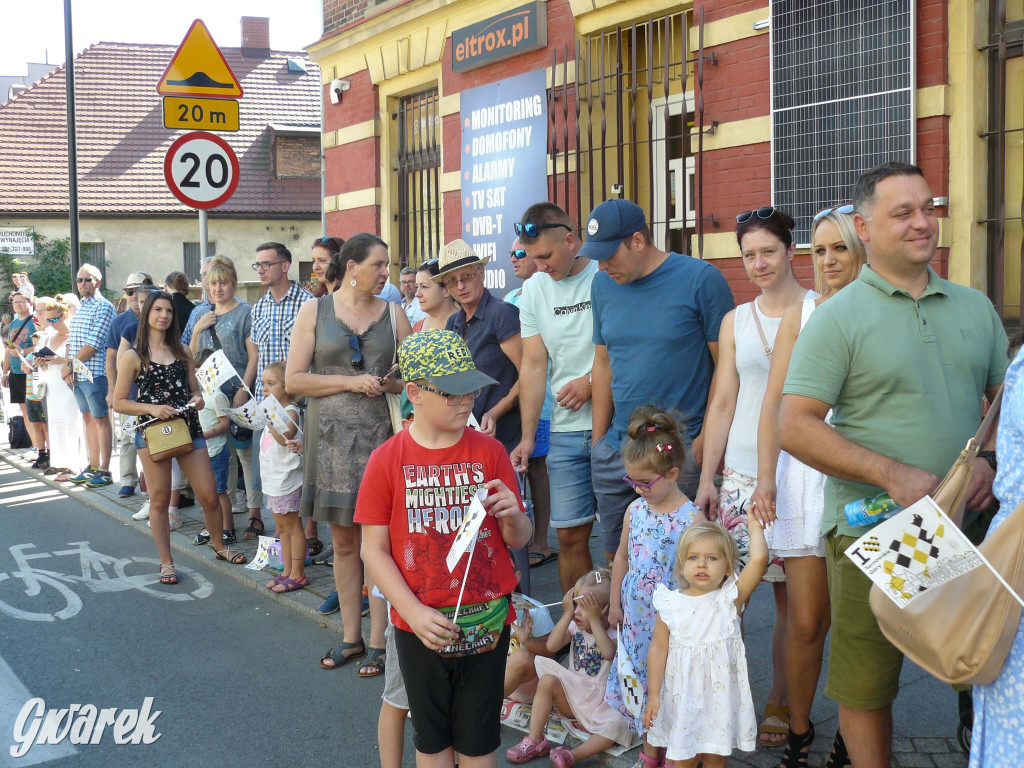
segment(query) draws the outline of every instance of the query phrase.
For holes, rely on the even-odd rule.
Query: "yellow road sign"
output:
[[[164,96],[163,101],[163,121],[166,128],[174,130],[179,129],[225,131],[239,131],[239,104],[237,100],[208,99],[171,96]]]
[[[172,58],[157,87],[158,93],[165,96],[191,96],[227,99],[236,99],[242,97],[243,91],[239,82],[230,68],[202,20],[196,19]]]

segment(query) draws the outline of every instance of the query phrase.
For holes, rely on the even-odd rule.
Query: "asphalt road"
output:
[[[145,766],[377,765],[376,723],[383,678],[357,679],[354,665],[332,672],[321,670],[315,661],[338,637],[203,563],[177,555],[181,583],[174,588],[158,585],[155,545],[143,534],[4,465],[0,464],[0,742],[0,766],[26,766],[61,756],[57,766]],[[27,700],[34,697],[45,699],[47,709],[91,704],[98,708],[142,708],[146,697],[153,697],[152,711],[159,711],[151,730],[161,736],[152,744],[117,745],[109,727],[97,744],[78,745],[36,746],[17,761],[10,754],[16,721]],[[63,581],[59,576],[19,577],[26,567],[80,578]],[[50,553],[19,565],[15,553],[26,556]],[[36,579],[39,594],[26,595]],[[414,765],[410,741],[408,765]]]

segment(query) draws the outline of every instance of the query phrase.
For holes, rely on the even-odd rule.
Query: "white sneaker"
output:
[[[150,502],[147,501],[137,512],[132,515],[132,519],[138,521],[144,520],[148,520],[149,516]]]

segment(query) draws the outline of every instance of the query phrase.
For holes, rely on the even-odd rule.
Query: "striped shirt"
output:
[[[98,352],[84,363],[94,378],[105,377],[106,341],[110,325],[116,315],[113,304],[97,293],[91,298],[82,300],[70,324],[70,332],[68,344],[68,353],[69,359],[75,356],[86,345],[93,347]],[[76,380],[85,380],[80,374],[76,374]]]
[[[252,325],[251,337],[258,350],[258,363],[254,394],[258,400],[262,400],[262,373],[269,364],[286,360],[290,346],[293,327],[301,305],[307,300],[313,298],[312,294],[293,281],[289,289],[280,302],[274,300],[272,293],[269,291],[253,305],[251,317]]]

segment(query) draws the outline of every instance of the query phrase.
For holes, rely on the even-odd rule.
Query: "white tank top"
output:
[[[782,317],[770,318],[760,311],[756,300],[736,308],[734,323],[734,335],[736,354],[736,367],[739,378],[739,390],[725,454],[725,465],[732,470],[748,477],[757,477],[757,430],[761,407],[767,384],[770,361],[766,354],[752,314],[756,311],[769,346],[773,348]]]

